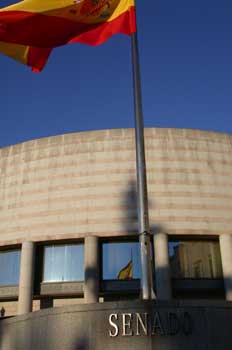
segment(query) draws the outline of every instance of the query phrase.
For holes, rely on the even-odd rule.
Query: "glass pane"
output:
[[[20,254],[21,254],[20,250],[16,250],[12,251],[4,251],[0,252],[0,285],[17,285],[19,282],[20,259]]]
[[[220,252],[219,243],[214,241],[181,241],[177,242],[169,242],[169,253],[171,272],[173,278],[222,278],[222,269]]]
[[[83,245],[77,244],[70,245],[59,245],[45,246],[44,251],[44,282],[75,281],[84,281],[84,250]]]
[[[137,242],[128,242],[124,243],[107,243],[103,244],[103,279],[111,280],[114,279],[133,279],[140,278],[141,272],[140,263],[139,246]]]

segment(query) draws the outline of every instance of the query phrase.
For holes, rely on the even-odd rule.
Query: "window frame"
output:
[[[0,288],[4,288],[17,287],[19,286],[20,273],[21,255],[21,246],[16,245],[18,246],[7,246],[1,247],[0,251],[0,255],[2,253],[12,252],[16,252],[16,251],[20,253],[19,259],[18,272],[18,283],[13,283],[1,284],[1,281],[0,284]]]
[[[200,278],[189,277],[191,278],[178,278],[172,277],[171,270],[171,263],[170,265],[170,273],[172,284],[172,289],[174,298],[201,299],[225,299],[225,294],[223,276],[215,278],[206,277]],[[219,235],[168,235],[168,244],[174,242],[210,242],[217,242],[219,245]],[[219,252],[221,258],[220,244],[219,246]],[[169,255],[169,264],[170,262],[170,253]],[[206,258],[208,261],[208,254]]]
[[[103,244],[112,243],[139,243],[139,236],[133,235],[129,236],[119,236],[103,238],[100,241],[99,250],[100,248],[100,295],[106,298],[106,300],[119,300],[121,295],[122,299],[126,296],[138,299],[140,291],[140,278],[136,278],[124,280],[112,279],[103,279]]]
[[[42,262],[41,271],[41,284],[45,285],[52,284],[54,285],[59,284],[69,284],[84,283],[85,269],[84,257],[85,245],[83,240],[79,240],[77,241],[72,240],[66,241],[68,240],[62,241],[64,240],[60,241],[51,241],[47,242],[42,245],[42,251],[41,264]],[[82,246],[83,248],[83,279],[81,280],[67,280],[61,281],[63,280],[57,281],[45,281],[44,279],[45,265],[45,248],[50,246],[68,246],[67,245],[72,246],[70,245]]]
[[[18,298],[19,287],[19,283],[17,284],[12,284],[4,285],[0,285],[0,300],[9,301],[16,301]],[[9,246],[3,246],[0,248],[0,252],[10,251],[14,251],[19,250],[20,252],[19,271],[19,280],[20,278],[20,271],[21,253],[21,245],[13,245]]]

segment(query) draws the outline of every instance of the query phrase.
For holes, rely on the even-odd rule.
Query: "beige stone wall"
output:
[[[41,305],[40,300],[33,300],[32,305],[32,310],[33,312],[37,311],[41,309]]]
[[[53,307],[57,307],[71,305],[82,304],[84,303],[84,299],[82,298],[64,298],[59,299],[53,298]],[[17,315],[18,303],[17,301],[0,301],[0,311],[2,308],[2,306],[5,310],[5,316],[13,316]],[[36,311],[37,311],[41,309],[41,301],[39,300],[33,300],[33,308],[32,306],[33,312]]]
[[[48,308],[48,306],[53,307],[58,307],[72,305],[80,304],[84,304],[84,298],[70,298],[66,297],[68,298],[62,298],[56,299],[58,298],[52,298],[51,303],[50,305],[47,305]],[[33,312],[43,309],[43,307],[41,304],[41,300],[37,299],[39,300],[33,300],[33,306],[32,308]],[[15,314],[14,312],[15,316],[17,313],[17,309],[15,306]],[[0,301],[0,308],[2,304]]]
[[[3,307],[5,311],[4,317],[5,315],[5,317],[9,316],[13,316],[17,315],[17,308],[18,302],[16,301],[0,301],[0,311]]]
[[[25,240],[41,241],[54,239],[81,238],[86,235],[113,236],[136,232],[135,174],[134,132],[131,128],[70,134],[40,139],[0,149],[0,245],[20,243]],[[145,129],[150,215],[151,226],[172,234],[209,234],[232,233],[232,136],[220,133],[180,129]]]
[[[63,299],[54,299],[53,302],[54,307],[58,307],[71,305],[84,304],[84,298],[67,298]]]

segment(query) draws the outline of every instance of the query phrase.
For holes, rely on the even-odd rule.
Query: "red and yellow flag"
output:
[[[122,268],[118,274],[117,279],[124,280],[132,279],[133,277],[133,265],[132,258],[127,265],[123,268]]]
[[[98,45],[103,43],[113,35],[117,33],[130,34],[136,31],[134,0],[25,0],[13,5],[0,9],[0,52],[5,54],[19,61],[32,67],[36,70],[41,70],[45,64],[52,48],[63,45],[77,42],[92,45]]]

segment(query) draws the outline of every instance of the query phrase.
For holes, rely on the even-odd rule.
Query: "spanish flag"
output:
[[[133,265],[132,258],[127,265],[123,268],[122,268],[118,274],[117,279],[121,280],[125,280],[132,279],[133,277]]]
[[[115,34],[120,33],[129,35],[136,31],[135,10],[134,0],[25,0],[13,5],[0,9],[0,52],[9,56],[31,67],[35,70],[40,71],[44,66],[52,49],[55,47],[76,42],[92,45],[97,45],[101,44]]]

